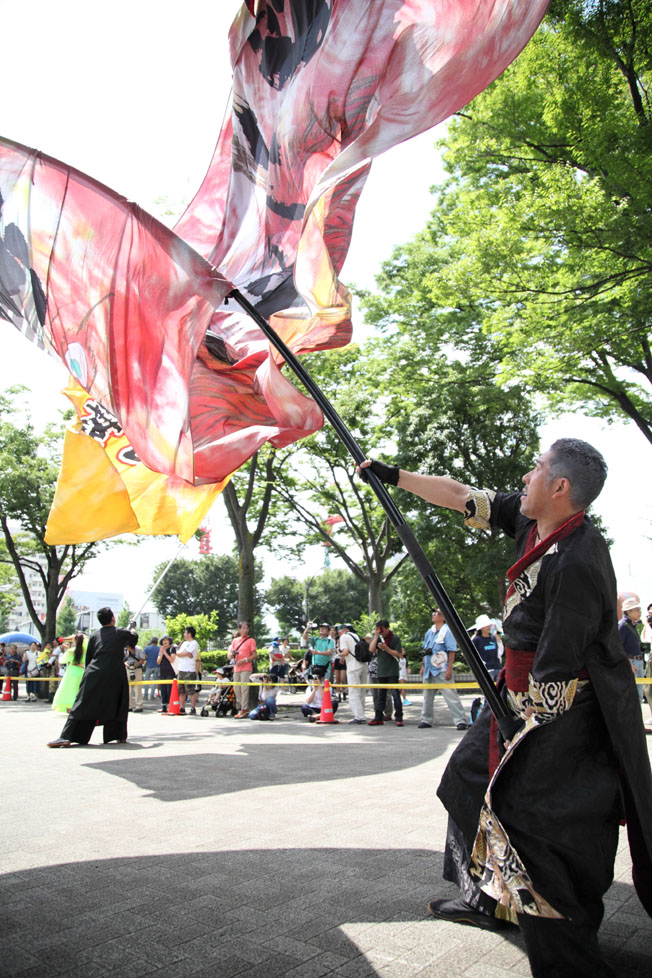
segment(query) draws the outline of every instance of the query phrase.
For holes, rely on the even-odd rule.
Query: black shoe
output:
[[[469,729],[469,725],[465,722],[461,722],[456,725],[456,729],[461,731]]]
[[[483,929],[497,931],[509,926],[508,922],[481,912],[471,907],[463,900],[459,898],[451,900],[435,899],[428,904],[428,910],[430,914],[437,918]]]
[[[197,712],[195,707],[192,707],[189,712],[189,715],[197,715]]]
[[[431,728],[432,726],[433,725],[425,721],[422,721],[418,724],[417,729],[422,729]]]

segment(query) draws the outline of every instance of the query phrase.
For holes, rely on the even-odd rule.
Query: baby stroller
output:
[[[214,710],[216,717],[224,717],[237,712],[234,688],[231,682],[233,674],[233,665],[229,664],[217,669],[216,674],[216,684],[210,692],[207,702],[201,710],[200,714],[203,718],[209,716],[209,709]]]
[[[290,663],[286,681],[289,685],[289,692],[294,695],[299,691],[305,691],[307,688],[307,671],[301,668],[304,660],[302,659],[298,661]],[[295,685],[297,684],[304,684],[302,685]]]

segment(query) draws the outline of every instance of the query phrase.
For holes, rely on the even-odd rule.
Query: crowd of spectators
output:
[[[269,671],[257,672],[257,645],[247,622],[241,622],[228,649],[226,666],[219,670],[201,715],[215,707],[227,687],[231,688],[229,712],[237,719],[274,720],[278,712],[277,700],[280,687],[305,690],[300,713],[310,721],[318,718],[322,709],[324,682],[330,680],[333,714],[347,698],[352,716],[348,723],[380,726],[393,720],[396,726],[403,726],[403,708],[412,704],[407,695],[408,665],[404,646],[387,619],[379,619],[373,632],[360,637],[350,623],[308,622],[302,634],[297,656],[287,637],[275,637],[268,646]],[[189,625],[178,648],[170,636],[153,637],[144,649],[137,645],[137,635],[125,648],[125,666],[130,682],[130,710],[143,713],[143,702],[160,699],[159,713],[168,713],[173,678],[178,680],[180,714],[196,715],[201,690],[202,661],[194,627]],[[485,701],[476,696],[468,715],[454,684],[453,668],[458,647],[439,609],[433,608],[432,623],[423,636],[419,680],[430,687],[423,690],[419,729],[432,728],[434,697],[441,694],[455,727],[462,731],[474,722]],[[28,648],[19,651],[17,644],[0,643],[0,669],[9,680],[12,700],[19,699],[19,680],[24,676],[26,701],[46,700],[52,703],[68,665],[83,669],[82,646],[72,636],[54,643],[33,641]],[[634,596],[623,600],[619,632],[636,677],[650,674],[649,654],[652,643],[652,603],[643,617],[640,601]],[[499,621],[481,613],[470,630],[472,639],[492,679],[497,679],[504,654]],[[639,697],[643,703],[651,687],[638,685]],[[369,696],[372,715],[366,713]]]

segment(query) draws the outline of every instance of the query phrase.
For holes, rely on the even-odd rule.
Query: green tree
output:
[[[331,554],[341,559],[345,567],[367,589],[367,606],[370,613],[382,610],[384,590],[406,557],[379,502],[356,475],[353,460],[329,424],[319,432],[284,451],[277,452],[275,462],[275,493],[278,501],[271,513],[265,542],[271,548],[300,559],[305,546],[322,543],[330,546]],[[372,347],[352,346],[308,357],[308,369],[360,443],[370,450],[388,439],[383,381]],[[334,529],[325,521],[336,516],[340,521]]]
[[[71,597],[67,595],[60,609],[56,624],[57,635],[62,636],[68,636],[74,633],[76,627],[77,617],[77,612]]]
[[[218,614],[214,611],[209,614],[200,614],[190,615],[183,613],[166,618],[166,631],[176,645],[180,644],[183,640],[183,635],[186,628],[193,625],[196,630],[196,638],[200,651],[206,651],[210,642],[216,637],[218,626]]]
[[[346,569],[325,569],[320,573],[302,581],[287,575],[272,580],[266,592],[266,602],[278,620],[280,631],[286,634],[303,631],[306,620],[326,620],[331,623],[350,622],[358,618],[367,605],[367,588],[365,582]]]
[[[196,615],[216,613],[219,621],[219,636],[224,639],[236,625],[238,618],[239,588],[239,558],[229,555],[204,555],[195,560],[179,559],[174,562],[152,594],[152,601],[161,614],[172,617],[182,614]],[[262,567],[255,562],[254,571],[254,598],[256,611],[262,604],[259,585],[262,579]],[[153,581],[157,578],[165,566],[164,562],[154,570]]]
[[[306,620],[305,611],[305,593],[304,584],[299,580],[288,575],[284,575],[280,577],[272,579],[265,593],[265,602],[278,620],[280,633],[286,634],[303,631],[302,624]]]
[[[257,576],[255,552],[262,540],[270,510],[275,481],[274,460],[275,451],[269,444],[252,456],[248,463],[235,473],[223,491],[222,496],[235,537],[239,557],[238,570],[238,602],[237,621],[255,622],[259,607],[256,588]]]
[[[125,600],[122,607],[117,616],[116,621],[117,627],[123,628],[127,628],[135,616],[129,606],[128,602]]]
[[[310,608],[311,620],[326,621],[333,623],[354,622],[368,607],[368,590],[365,581],[348,570],[337,568],[335,569],[325,569],[312,580],[310,588]]]
[[[647,1],[555,0],[540,30],[508,70],[450,124],[442,146],[449,179],[437,189],[436,206],[425,230],[385,267],[384,282],[406,301],[398,316],[405,322],[415,315],[436,328],[441,342],[460,350],[473,350],[478,331],[491,338],[503,379],[521,387],[525,398],[532,389],[543,393],[553,405],[580,403],[583,410],[603,417],[624,416],[632,420],[652,444],[652,354],[649,341],[652,315],[652,132],[649,90],[652,61],[652,6]]]
[[[0,562],[13,566],[29,615],[43,642],[55,640],[57,610],[73,578],[80,574],[86,563],[106,545],[93,543],[79,545],[51,546],[45,542],[46,524],[55,488],[61,451],[61,432],[49,426],[41,436],[36,433],[27,414],[19,409],[24,388],[12,387],[0,396],[0,473],[0,524],[5,546],[0,551]],[[37,574],[46,592],[45,616],[43,620],[35,607],[27,579],[27,570]]]

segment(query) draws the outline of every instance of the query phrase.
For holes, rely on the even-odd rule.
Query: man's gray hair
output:
[[[570,499],[573,506],[577,506],[578,510],[586,509],[595,500],[602,490],[607,476],[608,467],[601,453],[591,445],[583,440],[572,438],[561,438],[554,442],[550,449],[550,462],[549,466],[550,478],[568,478],[570,485]]]

